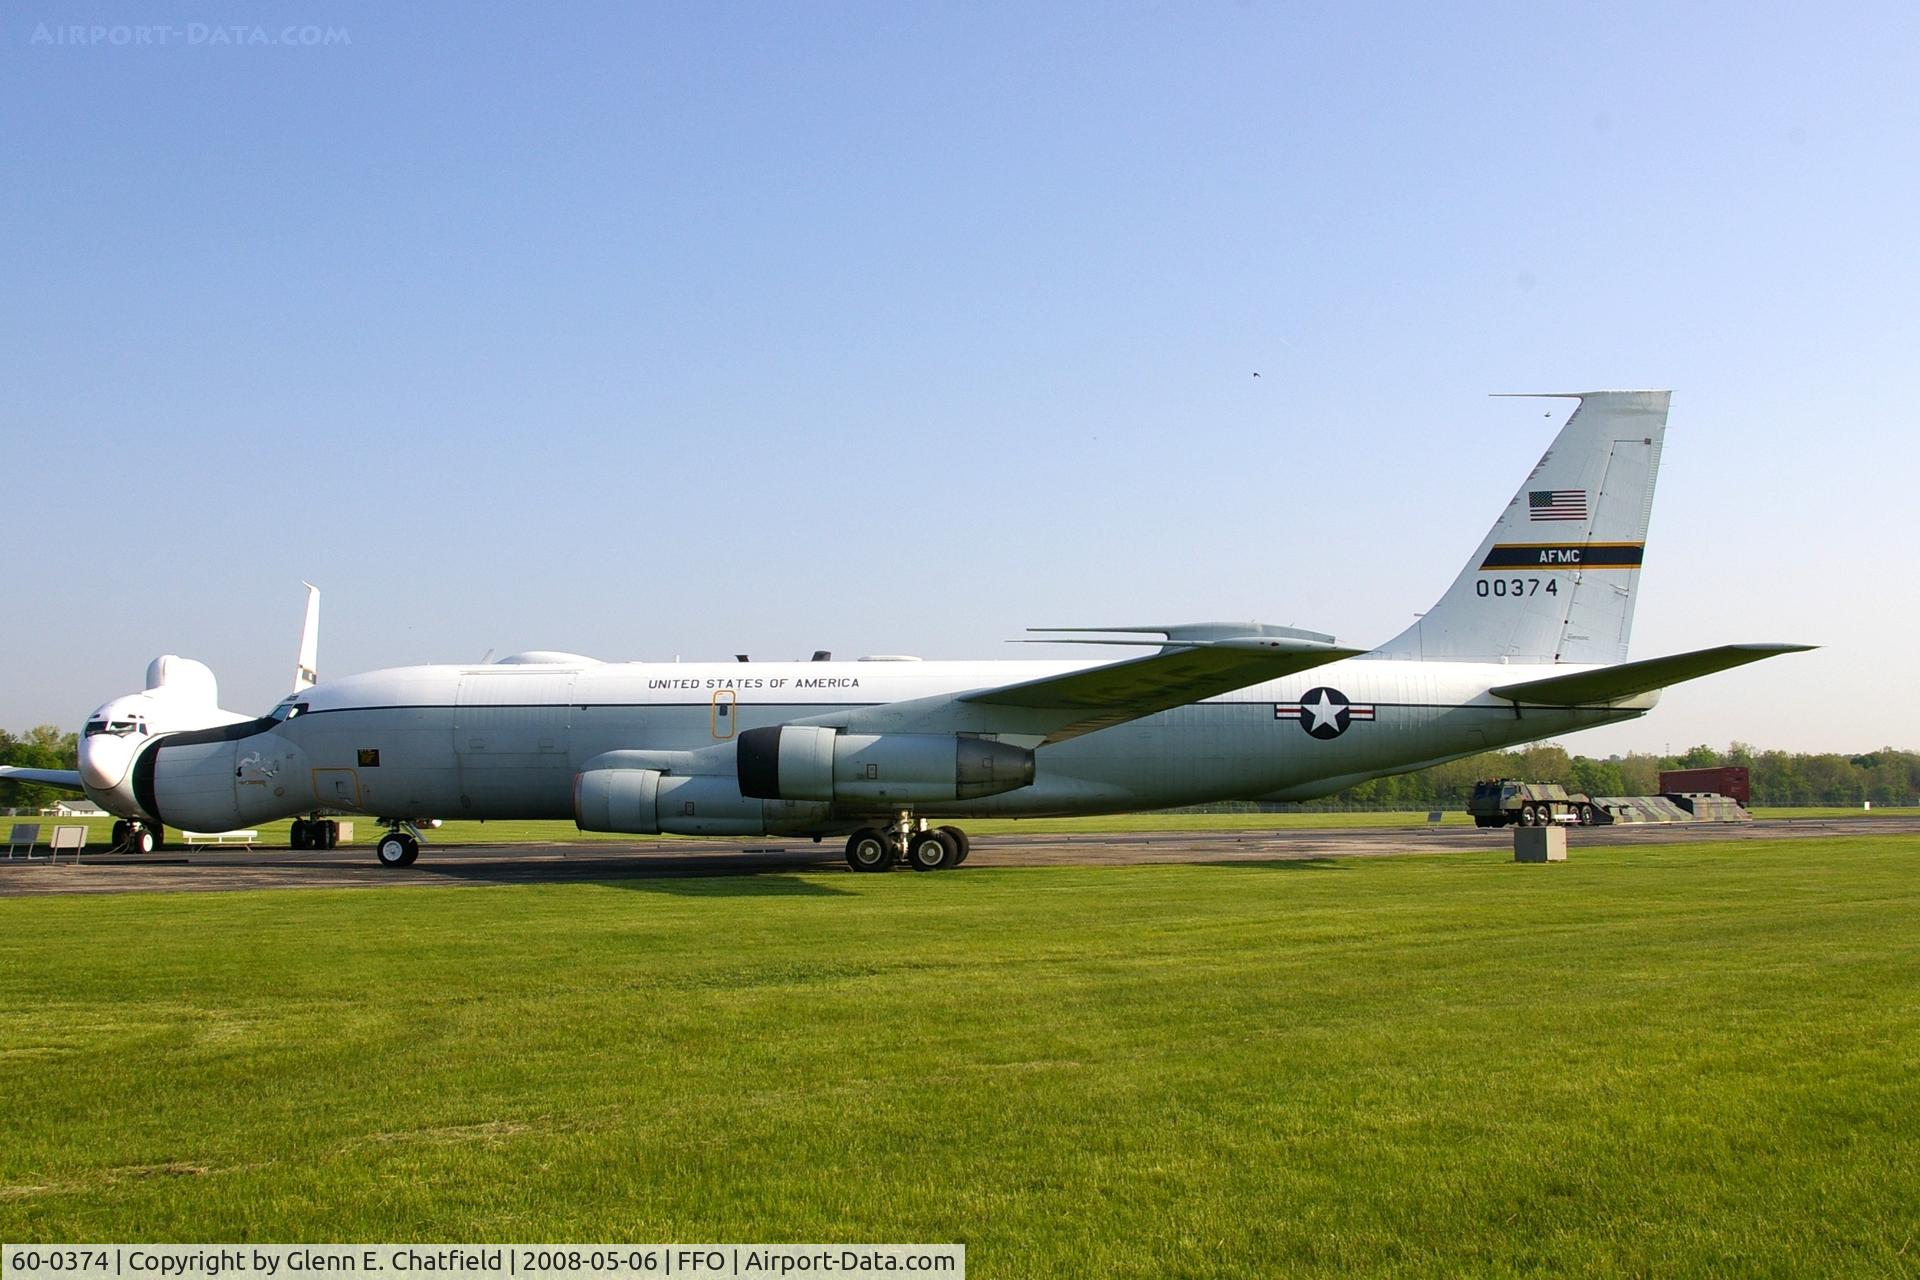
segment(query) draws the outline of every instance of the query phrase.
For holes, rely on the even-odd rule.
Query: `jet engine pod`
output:
[[[770,799],[883,803],[888,805],[945,802],[993,795],[1031,785],[1036,774],[1033,751],[991,739],[960,735],[847,733],[815,726],[781,726],[746,730],[738,736],[736,765],[742,794]]]
[[[585,770],[575,777],[574,802],[576,823],[582,830],[639,834],[762,835],[777,830],[805,830],[831,816],[826,803],[771,803],[764,798],[743,795],[734,777],[720,774],[677,774],[656,769],[612,766]]]
[[[574,803],[577,827],[589,831],[658,834],[657,797],[661,773],[650,769],[606,768],[588,770],[575,776]]]

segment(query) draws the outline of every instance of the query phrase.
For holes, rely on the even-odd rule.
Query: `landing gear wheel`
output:
[[[144,826],[135,824],[129,831],[127,841],[126,852],[138,854],[149,854],[153,852],[157,843],[153,832]]]
[[[329,849],[337,848],[339,827],[337,821],[328,819],[311,823],[310,832],[315,849]]]
[[[954,826],[943,826],[937,829],[951,838],[956,844],[958,851],[957,856],[952,865],[957,866],[965,862],[970,852],[970,840],[964,830]]]
[[[894,857],[891,844],[881,832],[872,828],[863,828],[858,830],[848,839],[845,856],[850,869],[860,872],[884,872],[891,869]]]
[[[958,865],[960,855],[958,845],[944,830],[936,829],[917,834],[909,841],[907,856],[909,864],[917,873],[942,870]]]
[[[118,820],[113,823],[111,831],[111,843],[114,850],[123,853],[128,852],[128,837],[131,824],[125,820]]]
[[[304,850],[309,848],[311,843],[311,835],[309,823],[304,819],[295,819],[291,824],[289,834],[289,847],[294,850]]]
[[[397,868],[411,865],[418,857],[418,845],[412,836],[404,832],[391,832],[381,838],[376,847],[376,856],[382,867]]]

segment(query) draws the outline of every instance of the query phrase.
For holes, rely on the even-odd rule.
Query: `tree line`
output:
[[[1602,759],[1573,755],[1554,743],[1477,755],[1416,772],[1371,780],[1334,794],[1314,806],[1412,810],[1462,807],[1477,780],[1504,777],[1555,784],[1594,796],[1644,795],[1658,793],[1658,774],[1665,769],[1739,765],[1750,768],[1753,804],[1768,806],[1846,805],[1914,805],[1920,797],[1920,753],[1889,748],[1858,755],[1761,751],[1737,741],[1721,752],[1702,744],[1678,755],[1629,754]],[[17,735],[0,729],[0,764],[66,770],[77,769],[78,735],[44,724]],[[0,807],[43,808],[73,794],[63,790],[35,784],[0,781]]]
[[[78,735],[73,732],[63,732],[51,725],[39,725],[19,735],[0,729],[0,765],[37,768],[73,770],[78,768]],[[24,808],[37,810],[76,796],[73,792],[43,785],[0,781],[0,808]]]

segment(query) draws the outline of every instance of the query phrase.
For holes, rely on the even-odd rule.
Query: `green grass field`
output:
[[[1889,838],[1578,850],[1568,865],[1518,867],[1497,853],[1296,863],[967,871],[939,876],[821,873],[541,886],[0,899],[0,1239],[965,1241],[973,1276],[1338,1274],[1889,1275],[1920,1270],[1920,839]]]

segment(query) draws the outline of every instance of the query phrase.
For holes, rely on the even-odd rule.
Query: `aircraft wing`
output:
[[[1798,644],[1761,643],[1728,645],[1495,687],[1489,691],[1495,696],[1519,702],[1556,706],[1570,706],[1611,702],[1659,690],[1669,686],[1781,654],[1808,651],[1818,646]]]
[[[77,771],[43,769],[12,766],[0,766],[0,780],[48,785],[84,792],[85,788]]]
[[[1054,743],[1240,688],[1304,671],[1364,652],[1318,642],[1246,637],[1218,641],[1021,683],[960,694],[958,700],[975,708],[1010,708],[1051,721],[1042,745]]]

